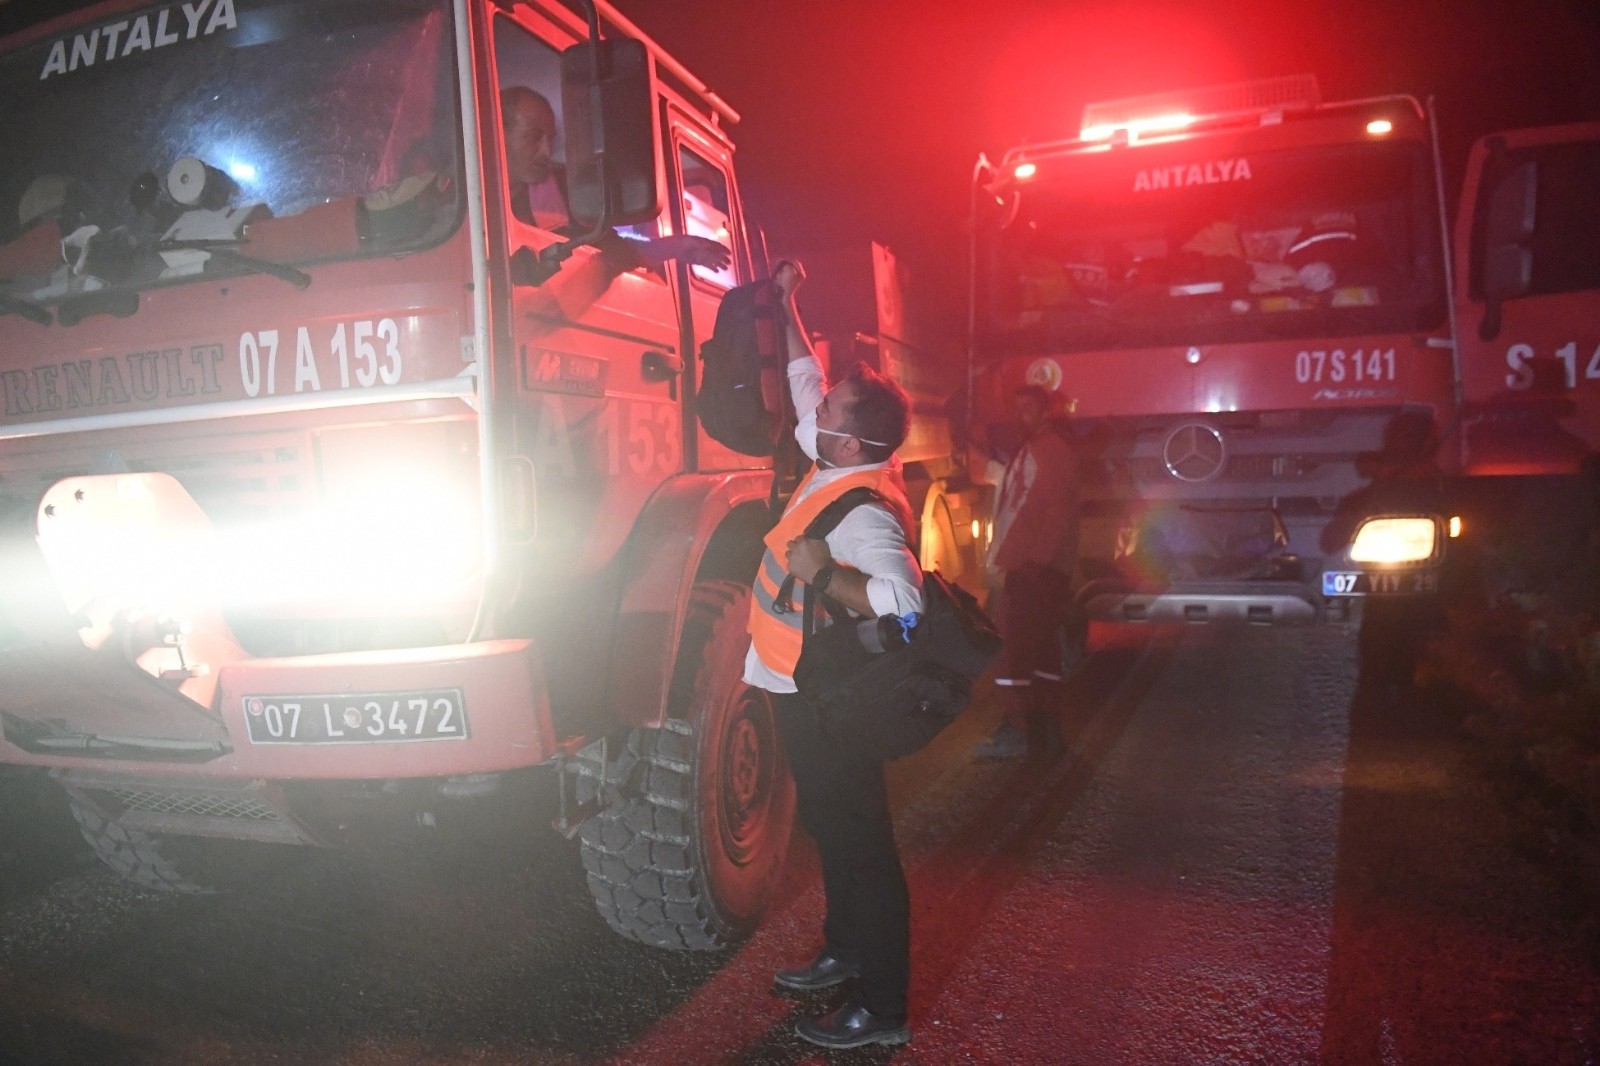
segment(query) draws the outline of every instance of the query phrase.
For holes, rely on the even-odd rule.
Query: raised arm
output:
[[[807,358],[816,359],[816,354],[801,318],[796,297],[797,290],[807,277],[803,267],[797,260],[782,260],[773,279],[780,296],[780,302],[785,334],[785,348],[789,362]]]

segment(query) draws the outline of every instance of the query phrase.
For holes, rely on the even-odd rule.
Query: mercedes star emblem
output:
[[[1201,423],[1186,423],[1173,430],[1166,439],[1162,453],[1165,468],[1174,477],[1185,482],[1196,483],[1213,479],[1223,470],[1226,458],[1226,448],[1220,431],[1209,425]]]

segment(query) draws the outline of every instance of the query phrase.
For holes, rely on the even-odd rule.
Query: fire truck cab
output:
[[[536,768],[562,791],[562,828],[578,835],[596,904],[619,933],[666,947],[714,948],[748,933],[763,910],[786,853],[793,798],[765,696],[741,683],[748,591],[769,517],[770,468],[712,442],[695,418],[695,358],[726,288],[765,272],[742,218],[728,105],[605,2],[581,12],[553,0],[215,0],[137,5],[110,0],[31,28],[0,45],[0,401],[0,762],[46,769],[61,784],[85,836],[104,860],[143,886],[202,890],[206,838],[320,846],[339,842],[337,804],[399,793],[425,807],[494,790],[509,775]],[[553,123],[526,142],[508,143],[501,100],[534,93]],[[732,262],[718,270],[651,253],[685,233],[722,243]],[[519,176],[518,150],[542,157],[534,177]]]
[[[1570,474],[1600,447],[1600,261],[1592,252],[1600,238],[1600,124],[1577,124],[1500,133],[1478,140],[1469,160],[1456,231],[1455,305],[1458,324],[1464,407],[1457,463],[1468,476],[1533,476]]]
[[[1437,162],[1427,113],[1405,95],[1327,104],[1310,77],[1297,77],[1090,105],[1076,139],[1016,147],[981,172],[974,189],[973,359],[977,410],[998,419],[1017,385],[1040,384],[1059,396],[1086,467],[1078,597],[1091,618],[1118,621],[1298,623],[1336,612],[1352,595],[1425,591],[1435,583],[1442,535],[1417,548],[1410,527],[1386,522],[1391,503],[1411,513],[1419,486],[1435,484],[1432,452],[1455,407],[1455,379]]]
[[[1585,571],[1600,510],[1600,368],[1600,267],[1593,252],[1600,232],[1600,126],[1590,123],[1507,131],[1480,138],[1468,158],[1455,230],[1453,302],[1460,378],[1460,404],[1454,433],[1446,435],[1440,461],[1452,471],[1447,520],[1464,527],[1463,541],[1487,592],[1526,591],[1579,607],[1592,607],[1594,577]]]

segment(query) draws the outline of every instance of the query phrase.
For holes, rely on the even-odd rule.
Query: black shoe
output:
[[[774,979],[777,984],[793,990],[810,991],[830,988],[859,975],[858,963],[843,961],[824,948],[811,962],[802,967],[781,970],[776,973]]]
[[[904,1018],[895,1018],[874,1014],[862,1005],[852,1002],[818,1018],[803,1019],[797,1024],[796,1031],[801,1038],[827,1048],[844,1049],[873,1044],[897,1045],[909,1043],[911,1038],[910,1030]]]

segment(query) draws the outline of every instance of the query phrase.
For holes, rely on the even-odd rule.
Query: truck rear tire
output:
[[[579,834],[588,883],[601,915],[614,930],[639,942],[672,949],[718,950],[747,937],[766,908],[785,861],[794,814],[794,788],[782,753],[769,697],[742,681],[750,591],[740,585],[716,580],[693,587],[669,695],[667,720],[661,727],[633,729],[620,764],[630,767],[617,795],[603,811],[583,825]]]

